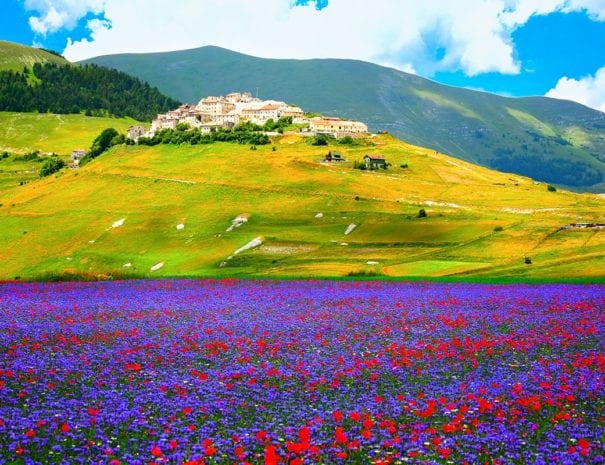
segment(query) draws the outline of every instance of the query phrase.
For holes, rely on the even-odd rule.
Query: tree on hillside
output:
[[[147,83],[116,70],[93,65],[79,66],[35,63],[31,69],[25,68],[22,72],[0,71],[0,111],[10,111],[29,112],[33,111],[65,114],[82,112],[89,116],[113,115],[119,117],[129,116],[140,121],[150,120],[157,114],[179,106],[178,102],[160,93],[157,88],[153,88]]]
[[[113,146],[124,142],[124,137],[119,134],[114,128],[108,128],[104,130],[95,138],[89,151],[80,161],[80,167],[97,157]]]
[[[326,135],[322,134],[318,134],[313,138],[312,143],[313,146],[324,146],[328,145],[328,138]]]
[[[54,173],[61,169],[65,166],[65,162],[57,156],[52,156],[43,162],[39,173],[40,177],[45,177]]]
[[[89,153],[93,159],[94,158],[107,150],[111,145],[112,140],[120,134],[113,128],[107,128],[100,133],[94,140]]]

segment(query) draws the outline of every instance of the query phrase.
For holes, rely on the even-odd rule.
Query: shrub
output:
[[[400,168],[408,168],[408,164],[406,163],[402,164],[401,163]]]
[[[65,166],[65,162],[61,159],[59,157],[53,156],[44,161],[41,167],[40,172],[40,177],[45,177],[58,171]]]
[[[120,134],[113,128],[107,128],[100,133],[94,140],[89,153],[93,159],[104,152],[110,148],[112,141]]]
[[[39,157],[39,151],[33,151],[20,156],[15,156],[15,161],[38,161]]]
[[[427,214],[425,209],[420,209],[417,216],[419,218],[423,218],[427,217]]]
[[[313,146],[324,146],[328,145],[328,138],[326,135],[322,134],[318,134],[313,138],[312,143]]]
[[[352,271],[347,274],[347,276],[352,277],[371,277],[382,276],[382,273],[378,271],[374,270],[359,270],[355,271]]]
[[[493,228],[494,232],[499,232],[503,231],[503,227],[501,226],[497,226]]]
[[[548,184],[547,186],[547,190],[550,192],[556,192],[557,190],[555,186]]]
[[[347,145],[351,146],[358,145],[356,140],[354,139],[350,136],[346,136],[338,140],[338,143],[341,145]]]
[[[524,258],[524,263],[528,265],[532,264],[532,261],[530,257],[526,256]]]

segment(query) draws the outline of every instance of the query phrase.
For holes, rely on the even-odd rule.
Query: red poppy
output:
[[[344,432],[342,427],[337,427],[335,431],[335,438],[336,442],[340,444],[344,444],[347,442],[348,438],[347,434]]]
[[[271,445],[267,445],[265,448],[264,459],[264,464],[267,465],[277,465],[279,461],[279,456],[276,452],[276,446]]]
[[[305,443],[309,443],[311,438],[311,432],[310,428],[306,427],[302,427],[298,432],[301,442]]]

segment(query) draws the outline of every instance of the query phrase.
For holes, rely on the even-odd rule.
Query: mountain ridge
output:
[[[435,149],[459,158],[497,169],[511,171],[579,191],[605,192],[605,114],[573,102],[543,97],[510,97],[446,85],[401,71],[358,60],[342,59],[279,59],[259,58],[215,46],[206,46],[180,51],[139,54],[107,55],[82,61],[115,68],[145,80],[176,99],[193,103],[205,95],[223,95],[234,90],[248,90],[264,98],[274,98],[297,104],[310,111],[362,120],[374,130],[386,130],[411,143]]]

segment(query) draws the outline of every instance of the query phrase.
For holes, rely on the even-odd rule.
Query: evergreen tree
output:
[[[119,71],[94,65],[79,66],[36,63],[31,70],[26,67],[21,73],[10,71],[0,71],[0,111],[29,112],[33,111],[66,114],[83,112],[87,115],[94,116],[109,115],[119,117],[128,116],[141,121],[149,121],[159,113],[163,113],[179,105],[179,102],[164,95],[144,82]],[[35,79],[27,79],[31,75]]]

